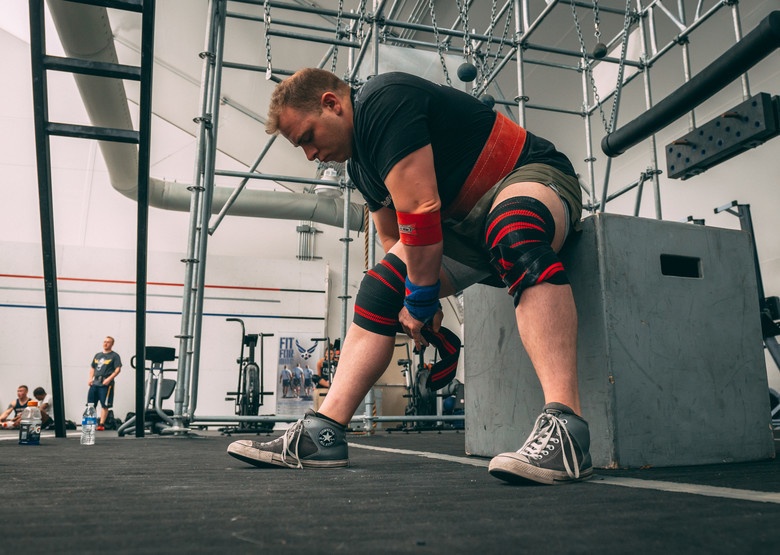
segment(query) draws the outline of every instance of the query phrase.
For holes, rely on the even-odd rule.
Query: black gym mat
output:
[[[466,458],[462,432],[386,433],[350,436],[351,468],[324,470],[255,469],[225,454],[229,442],[255,436],[224,437],[215,432],[199,431],[188,436],[117,437],[115,432],[100,432],[93,447],[80,446],[77,435],[64,439],[44,436],[40,446],[19,446],[10,431],[0,433],[0,552],[101,553],[479,553],[776,553],[780,505],[780,461],[667,469],[599,470],[590,482],[564,486],[509,486],[488,475],[485,459]],[[706,486],[774,492],[774,501],[760,501],[627,487],[604,482],[635,477],[650,485],[664,483],[692,484],[712,494]],[[447,455],[452,460],[439,460],[407,452]]]

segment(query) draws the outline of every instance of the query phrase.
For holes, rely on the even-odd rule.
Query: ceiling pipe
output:
[[[106,8],[68,2],[63,0],[48,0],[48,5],[66,55],[70,57],[103,62],[118,63],[114,41]],[[270,191],[244,190],[228,211],[228,215],[291,220],[306,220],[342,228],[344,221],[344,204],[341,199],[325,198],[318,195]],[[92,125],[111,128],[134,129],[122,80],[74,74],[76,83]],[[98,141],[113,188],[130,199],[137,200],[137,182],[138,150],[136,145]],[[150,176],[149,189],[149,205],[161,209],[185,212],[190,211],[191,193],[187,184],[167,181]],[[212,212],[217,214],[230,197],[234,189],[218,186],[214,191]],[[361,205],[350,203],[350,228],[355,231],[363,230],[364,212]]]

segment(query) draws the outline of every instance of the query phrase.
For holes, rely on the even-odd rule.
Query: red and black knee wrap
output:
[[[514,197],[501,202],[489,215],[486,224],[485,238],[491,255],[491,262],[501,278],[507,286],[517,305],[524,290],[539,283],[544,282],[561,285],[569,283],[563,266],[551,246],[555,233],[555,224],[552,214],[543,203],[531,197]]]
[[[393,336],[402,330],[398,320],[399,313],[403,307],[405,295],[406,266],[402,260],[393,254],[388,255],[373,268],[367,272],[362,281],[356,297],[353,322],[360,327],[377,334],[388,336]]]

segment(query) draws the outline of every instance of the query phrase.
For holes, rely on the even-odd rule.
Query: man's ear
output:
[[[328,109],[332,111],[337,115],[340,115],[342,111],[342,107],[341,100],[336,94],[330,91],[328,91],[322,94],[321,101],[321,106],[323,110]]]

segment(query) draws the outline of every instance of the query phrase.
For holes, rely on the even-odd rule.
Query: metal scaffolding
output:
[[[721,9],[730,9],[736,42],[743,38],[737,0],[697,0],[693,14],[686,13],[686,1],[676,0],[676,9],[670,9],[660,0],[626,0],[625,9],[572,0],[508,0],[501,2],[482,0],[457,1],[458,18],[449,27],[437,24],[434,0],[417,0],[411,9],[404,9],[405,1],[359,0],[356,10],[344,11],[344,0],[338,0],[338,9],[323,9],[301,1],[253,0],[210,0],[203,63],[197,161],[193,183],[180,336],[178,382],[172,431],[185,431],[189,422],[224,422],[229,421],[268,422],[296,420],[300,415],[228,417],[196,415],[203,294],[208,238],[250,178],[333,186],[333,181],[261,174],[256,171],[275,139],[270,139],[248,172],[229,172],[215,168],[222,68],[264,73],[269,81],[278,82],[298,69],[273,66],[273,42],[281,38],[310,44],[323,44],[325,50],[318,66],[336,68],[339,49],[349,49],[345,80],[359,86],[359,75],[377,74],[384,48],[393,47],[438,54],[446,81],[450,82],[447,62],[463,54],[480,73],[470,93],[483,99],[489,89],[497,107],[505,110],[521,125],[525,125],[527,110],[555,112],[583,120],[587,173],[583,177],[587,211],[603,211],[609,202],[636,188],[635,215],[639,213],[644,183],[652,183],[656,218],[662,218],[657,148],[654,133],[647,134],[651,163],[634,182],[610,193],[611,159],[607,160],[602,184],[597,186],[593,141],[595,132],[591,118],[601,118],[608,134],[615,130],[623,86],[642,76],[646,111],[654,107],[651,91],[651,67],[672,51],[679,51],[685,82],[690,81],[690,36]],[[578,106],[551,106],[529,101],[525,72],[528,65],[538,65],[581,75],[581,100]],[[223,61],[227,21],[233,19],[258,23],[265,46],[265,66]],[[623,25],[614,36],[603,38],[604,51],[598,54],[587,51],[577,17],[577,10],[596,18],[597,38],[599,13],[622,18]],[[569,9],[581,48],[572,50],[536,41],[554,12]],[[244,178],[215,221],[210,226],[211,206],[215,175]],[[345,191],[344,230],[344,284],[341,337],[346,333],[348,253],[351,184],[342,176],[337,185]],[[615,88],[600,98],[592,71],[602,63],[618,66],[618,78]],[[490,23],[482,33],[469,29],[468,16],[477,7],[490,9]],[[500,80],[514,62],[517,94],[507,98],[501,91]],[[378,420],[415,420],[409,416],[393,418],[372,416],[370,398],[362,419],[366,426]],[[262,15],[228,11],[229,4],[242,4],[262,8]],[[626,46],[631,36],[639,42],[639,59],[628,59]],[[659,43],[659,22],[676,30],[668,41]],[[294,16],[303,13],[321,16],[323,24],[309,24]],[[742,75],[743,100],[750,96],[747,75]],[[688,117],[689,128],[696,127],[692,110]],[[611,100],[610,119],[603,113]],[[447,417],[417,417],[445,421]],[[624,75],[624,68],[631,68],[630,75]]]

